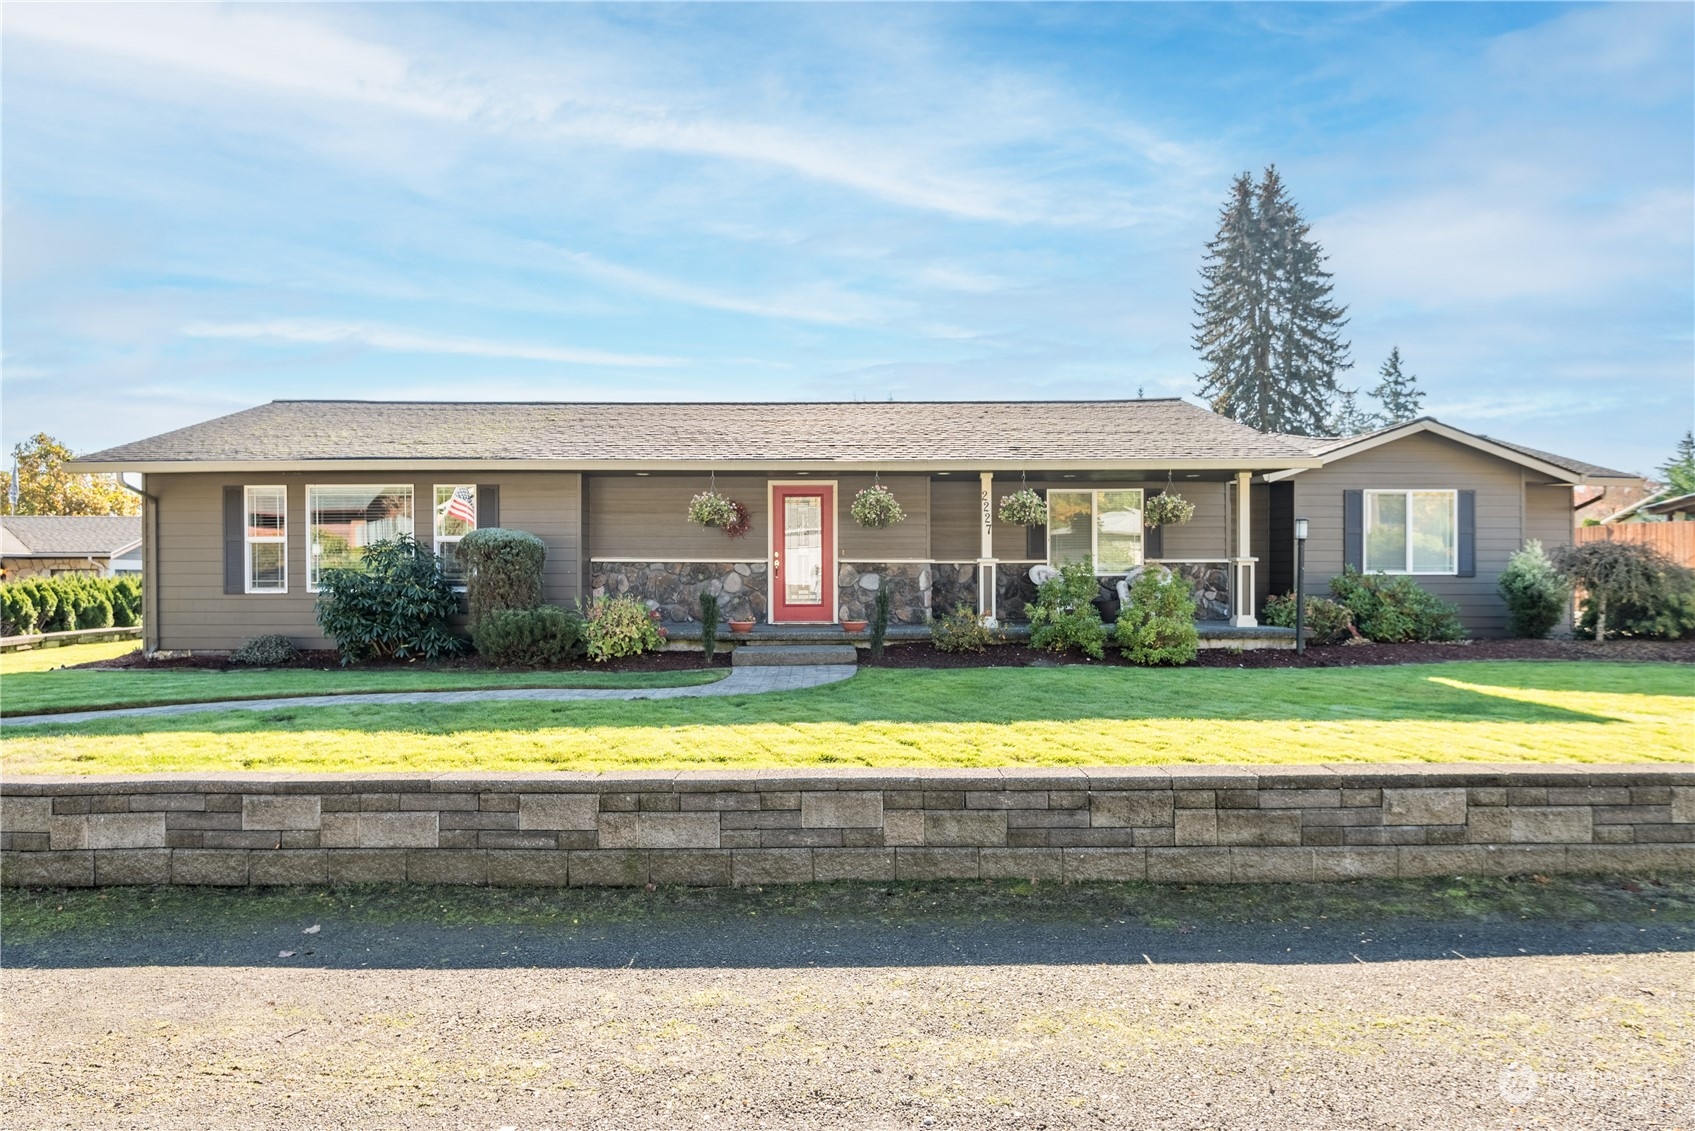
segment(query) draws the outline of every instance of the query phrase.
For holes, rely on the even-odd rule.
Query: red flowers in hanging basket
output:
[[[749,532],[751,525],[751,519],[749,509],[745,504],[738,501],[732,501],[730,505],[734,511],[734,518],[724,525],[723,529],[726,536],[733,539],[745,536]]]

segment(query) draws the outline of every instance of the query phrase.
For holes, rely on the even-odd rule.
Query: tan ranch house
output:
[[[1195,584],[1203,621],[1250,630],[1267,595],[1294,587],[1294,519],[1308,518],[1307,588],[1315,593],[1346,566],[1407,575],[1458,606],[1473,635],[1500,634],[1506,617],[1495,580],[1525,539],[1569,543],[1574,486],[1635,483],[1638,477],[1464,432],[1428,418],[1341,441],[1261,433],[1176,398],[1126,401],[785,403],[444,403],[282,400],[81,458],[75,469],[141,475],[147,650],[227,651],[260,634],[284,634],[303,647],[326,647],[312,612],[321,570],[356,563],[362,546],[408,531],[452,562],[455,542],[476,525],[525,529],[547,543],[546,599],[565,604],[609,592],[649,599],[686,636],[703,589],[719,594],[725,615],[772,625],[827,625],[867,618],[876,587],[889,586],[895,622],[913,625],[964,602],[1013,625],[1036,590],[1031,569],[1090,556],[1109,604],[1117,578],[1152,561],[1165,564]],[[689,499],[711,485],[748,509],[748,528],[739,538],[686,521]],[[854,495],[878,482],[892,491],[906,519],[884,529],[859,527],[849,513]],[[1046,497],[1050,525],[1026,529],[998,521],[1000,499],[1026,485]],[[1189,523],[1150,529],[1141,522],[1146,499],[1175,491],[1197,505]]]

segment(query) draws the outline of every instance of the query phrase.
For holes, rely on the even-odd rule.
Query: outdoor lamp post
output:
[[[1305,648],[1304,631],[1304,570],[1305,548],[1308,535],[1308,519],[1298,517],[1295,522],[1296,558],[1296,571],[1295,588],[1296,610],[1295,627],[1297,635],[1296,650],[1298,655],[1304,655]]]

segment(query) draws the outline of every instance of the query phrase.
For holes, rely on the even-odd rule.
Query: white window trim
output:
[[[1361,543],[1361,565],[1365,573],[1381,573],[1392,576],[1457,576],[1459,557],[1458,489],[1442,488],[1409,488],[1405,489],[1364,489]],[[1443,494],[1449,497],[1451,523],[1454,537],[1450,568],[1431,570],[1410,569],[1414,560],[1413,547],[1414,530],[1412,496],[1416,494]],[[1384,570],[1370,568],[1369,551],[1373,512],[1372,497],[1385,495],[1399,495],[1405,498],[1406,531],[1403,561],[1410,567],[1400,570]]]
[[[1139,491],[1143,496],[1143,515],[1148,494],[1145,488],[1123,488],[1049,487],[1047,495],[1049,500],[1055,494],[1073,493],[1086,494],[1090,497],[1091,527],[1090,556],[1091,564],[1096,566],[1096,577],[1126,577],[1130,570],[1100,572],[1099,535],[1099,494],[1132,491]],[[1050,524],[1046,529],[1047,543],[1047,557],[1044,563],[1056,569],[1052,546],[1053,530]],[[1131,569],[1140,568],[1148,563],[1145,517],[1141,548],[1142,561]]]
[[[243,485],[243,500],[244,592],[248,595],[286,596],[289,590],[287,533],[288,527],[288,498],[286,485]],[[275,536],[253,537],[250,519],[252,514],[251,494],[256,491],[275,491],[281,493],[283,504],[282,516],[283,524],[281,532]],[[253,546],[257,543],[280,543],[282,547],[282,588],[255,588],[253,584]]]
[[[352,483],[308,484],[305,488],[305,540],[307,591],[313,593],[321,592],[321,588],[313,583],[313,541],[314,513],[312,499],[313,491],[391,486],[407,488],[411,493],[411,534],[416,538],[416,485],[409,482],[364,482]]]
[[[465,535],[444,536],[440,532],[440,521],[439,504],[436,500],[436,496],[443,487],[453,490],[463,487],[470,487],[472,494],[472,505],[474,514],[473,529],[480,528],[480,503],[478,498],[477,485],[473,483],[433,484],[431,501],[433,545],[436,557],[440,560],[443,544],[457,544]],[[465,583],[452,586],[455,592],[466,592],[468,587]]]

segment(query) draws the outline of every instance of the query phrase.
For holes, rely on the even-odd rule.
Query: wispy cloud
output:
[[[393,352],[454,355],[549,362],[576,365],[625,367],[668,367],[684,364],[686,359],[517,343],[441,335],[379,326],[311,320],[275,320],[258,322],[226,323],[194,323],[181,328],[185,337],[239,339],[261,342],[332,346],[356,346]]]

